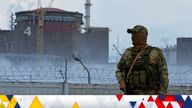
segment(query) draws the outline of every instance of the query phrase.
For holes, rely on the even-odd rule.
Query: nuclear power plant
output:
[[[49,7],[55,0],[49,0],[51,1],[48,7],[41,7],[41,0],[37,0],[38,4],[37,8],[30,10],[20,11],[11,14],[11,30],[0,30],[0,93],[7,94],[41,94],[72,95],[86,94],[90,95],[101,94],[101,95],[122,94],[115,76],[115,74],[117,63],[109,63],[109,27],[96,27],[91,24],[91,7],[92,5],[90,0],[86,0],[85,5],[85,14],[75,11],[69,11],[57,8]],[[174,94],[183,94],[192,93],[191,87],[192,87],[190,75],[192,71],[191,65],[192,49],[190,46],[192,42],[192,38],[177,38],[177,45],[163,49],[169,68],[169,86],[168,91]],[[114,47],[118,54],[119,59],[122,56],[117,47],[113,44]],[[186,65],[179,65],[184,64]]]
[[[42,8],[41,4],[41,0],[38,0],[38,8],[36,9],[16,12],[11,14],[11,30],[0,30],[0,78],[0,93],[9,94],[92,94],[94,91],[96,94],[115,94],[120,91],[116,87],[116,85],[106,85],[109,83],[113,83],[115,80],[113,70],[107,70],[112,67],[108,64],[109,46],[109,27],[95,27],[90,24],[91,17],[90,10],[92,5],[90,0],[86,0],[85,7],[85,15],[76,11],[73,12],[47,6],[49,7]],[[104,91],[99,90],[100,88],[111,89],[106,93]],[[100,83],[105,85],[95,86]],[[93,92],[90,88],[96,88]],[[51,0],[51,3],[55,0]],[[88,84],[84,84],[88,81]],[[79,89],[75,87],[80,87]]]
[[[69,61],[74,61],[72,54],[74,54],[79,57],[85,62],[98,63],[108,63],[109,37],[109,29],[106,27],[90,27],[90,8],[91,4],[89,0],[85,4],[86,11],[85,16],[85,25],[83,19],[83,14],[78,12],[71,12],[56,8],[40,8],[33,10],[16,12],[15,15],[16,19],[12,18],[11,30],[0,30],[0,44],[1,42],[0,50],[2,54],[17,55],[16,59],[25,60],[33,59],[31,55],[40,55],[52,57],[56,57],[66,59]],[[25,55],[25,59],[23,59],[22,55]],[[10,60],[15,61],[14,58]]]

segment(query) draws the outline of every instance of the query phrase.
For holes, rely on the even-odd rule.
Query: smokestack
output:
[[[90,11],[91,5],[92,5],[90,0],[86,0],[85,7],[85,26],[86,30],[88,28],[90,28]]]

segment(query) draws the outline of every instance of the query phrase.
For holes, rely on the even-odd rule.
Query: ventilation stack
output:
[[[86,29],[90,28],[90,11],[91,5],[92,5],[90,0],[86,0],[85,7],[85,27]]]

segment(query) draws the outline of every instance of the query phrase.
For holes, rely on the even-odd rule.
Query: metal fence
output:
[[[78,83],[87,83],[88,81],[88,75],[86,71],[80,64],[76,63],[77,64],[71,64],[67,66],[63,65],[57,66],[51,65],[31,66],[33,65],[23,66],[0,66],[0,81],[15,82],[59,82]],[[90,77],[92,85],[93,84],[117,84],[117,81],[115,77],[115,69],[116,65],[115,64],[107,67],[104,65],[97,66],[93,67],[92,65],[89,65],[88,68],[90,72]],[[169,75],[169,83],[170,85],[187,86],[192,86],[192,78],[191,80],[192,74],[192,70],[190,66],[188,68],[182,69],[185,71],[177,72],[173,72],[170,68]]]
[[[108,65],[98,66],[93,66],[91,65],[87,66],[92,68],[88,68],[90,72],[91,78],[90,76],[91,82],[91,84],[87,84],[88,82],[88,78],[86,70],[81,66],[76,64],[71,64],[67,66],[63,65],[63,66],[44,65],[40,66],[34,66],[30,65],[26,66],[0,66],[0,85],[1,87],[0,92],[10,94],[14,93],[15,94],[65,94],[65,88],[63,84],[69,83],[69,87],[67,87],[69,90],[68,94],[111,94],[120,93],[115,76],[115,64],[110,66],[106,67]],[[185,71],[181,72],[172,72],[170,69],[169,76],[169,86],[168,91],[173,94],[187,94],[192,93],[191,73],[191,69],[189,68],[185,68]],[[108,85],[108,88],[104,87]],[[20,92],[23,91],[25,92]]]
[[[51,66],[45,65],[43,66],[27,66],[22,67],[10,66],[0,66],[0,81],[19,82],[60,82],[79,83],[87,83],[87,81],[88,79],[86,70],[80,66],[73,67],[69,66],[67,68],[64,66]],[[114,70],[102,69],[93,68],[89,68],[89,70],[91,73],[91,83],[102,83],[106,84],[111,83],[117,83],[115,78],[114,75]]]
[[[171,69],[170,67],[169,77],[169,81],[171,85],[184,86],[192,86],[192,78],[191,80],[192,74],[192,66],[190,65],[180,66],[182,65],[177,65],[173,66]]]

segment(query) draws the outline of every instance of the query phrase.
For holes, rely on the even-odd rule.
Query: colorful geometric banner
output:
[[[192,108],[192,95],[125,95],[119,94],[117,95],[36,95],[38,96],[32,95],[0,95],[0,108]]]

